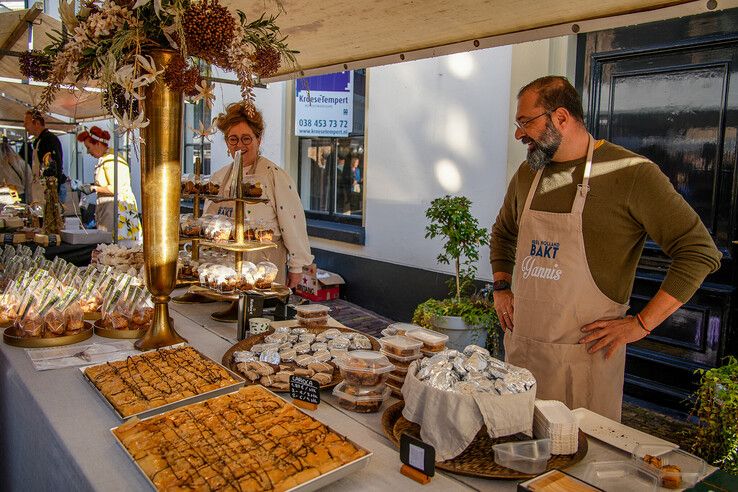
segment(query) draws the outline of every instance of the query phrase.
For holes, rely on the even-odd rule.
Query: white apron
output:
[[[538,171],[529,191],[521,217],[518,236],[514,277],[514,330],[505,334],[506,361],[530,369],[537,381],[537,398],[561,400],[571,409],[583,407],[620,422],[624,378],[625,348],[621,348],[606,361],[604,357],[606,348],[590,355],[587,351],[595,342],[586,345],[577,343],[586,334],[581,331],[582,326],[600,319],[618,319],[625,315],[629,306],[615,302],[602,293],[594,281],[587,262],[582,231],[582,213],[586,199],[595,141],[590,136],[583,180],[576,193],[570,214],[530,210],[531,204],[543,171]]]

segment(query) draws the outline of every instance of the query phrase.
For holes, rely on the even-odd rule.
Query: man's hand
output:
[[[584,326],[581,331],[589,334],[579,340],[580,345],[595,341],[598,341],[588,349],[588,354],[593,354],[606,347],[608,348],[604,358],[608,359],[621,347],[633,342],[640,340],[649,334],[640,325],[634,316],[628,316],[624,318],[613,320],[599,320]]]
[[[295,288],[299,283],[300,280],[302,276],[302,272],[288,272],[287,285],[287,287],[291,288]]]
[[[512,290],[506,290],[494,291],[493,296],[495,309],[499,320],[503,330],[513,330],[514,297]]]

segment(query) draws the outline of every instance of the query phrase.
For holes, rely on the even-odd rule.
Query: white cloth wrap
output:
[[[421,439],[435,448],[437,461],[442,461],[456,457],[464,451],[474,439],[482,425],[486,425],[489,436],[495,438],[520,433],[532,436],[532,431],[536,386],[523,393],[501,395],[490,393],[478,393],[474,395],[467,395],[456,392],[439,390],[417,379],[418,362],[413,362],[409,368],[402,390],[405,401],[403,416],[408,420],[421,426]]]

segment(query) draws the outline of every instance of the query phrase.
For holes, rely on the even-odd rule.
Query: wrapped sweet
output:
[[[264,260],[256,265],[255,286],[258,289],[270,289],[278,273],[278,267],[272,263]]]
[[[43,316],[44,326],[43,324],[45,330],[53,335],[59,336],[63,334],[66,330],[66,326],[65,317],[63,313],[56,309],[52,308],[53,309],[48,310],[44,317]]]
[[[196,237],[200,236],[201,230],[201,222],[195,218],[193,214],[180,214],[180,234],[187,237]]]
[[[64,312],[66,327],[66,334],[72,334],[80,332],[85,329],[84,314],[79,301],[75,301],[70,304]]]
[[[243,292],[253,289],[256,283],[256,273],[257,269],[256,265],[248,261],[244,261],[242,265],[241,271],[239,275],[237,275],[236,282],[236,290]]]

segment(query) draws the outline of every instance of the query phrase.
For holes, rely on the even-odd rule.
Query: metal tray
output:
[[[353,445],[367,453],[366,455],[350,463],[344,465],[329,472],[290,489],[286,492],[310,492],[318,490],[355,472],[365,467],[373,455],[371,451],[358,444],[352,440],[347,438]],[[148,476],[143,471],[127,449],[114,433],[114,430],[118,427],[112,427],[110,431],[114,439],[119,446],[125,453],[134,465],[149,484],[153,490],[157,490],[154,484]],[[330,426],[321,421],[327,427],[332,431],[344,437],[344,435],[336,431]],[[313,415],[305,414],[314,419],[317,420]],[[302,409],[296,407],[300,412],[305,413]],[[286,405],[293,405],[285,400]],[[270,390],[263,388],[273,394],[275,394]]]
[[[96,335],[108,338],[121,339],[136,339],[140,338],[144,336],[148,330],[148,328],[139,330],[123,330],[107,329],[99,326],[99,320],[93,323],[94,328],[94,332]]]
[[[200,355],[209,361],[221,366],[237,381],[236,383],[177,401],[166,404],[128,416],[123,416],[100,391],[90,379],[85,372],[86,369],[93,366],[87,366],[78,368],[83,378],[100,398],[115,414],[122,422],[135,417],[142,419],[160,414],[192,403],[196,403],[219,395],[231,392],[245,384],[245,380],[239,375],[227,367],[223,366],[195,349]],[[173,348],[185,346],[188,344],[179,344],[165,348]]]

